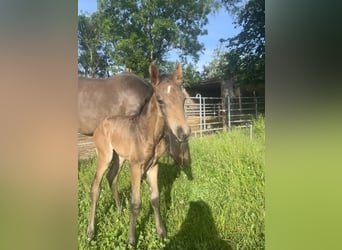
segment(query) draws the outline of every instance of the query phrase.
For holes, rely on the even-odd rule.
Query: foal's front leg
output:
[[[132,194],[131,203],[131,210],[130,221],[128,239],[128,243],[132,245],[136,244],[135,243],[135,230],[137,217],[141,206],[140,191],[142,168],[141,164],[132,164],[132,162],[130,167],[131,177]]]
[[[156,227],[158,235],[162,238],[166,238],[166,231],[163,223],[162,220],[160,212],[159,196],[158,183],[158,164],[156,164],[150,168],[147,172],[147,181],[150,187],[150,197],[152,206],[154,211]]]

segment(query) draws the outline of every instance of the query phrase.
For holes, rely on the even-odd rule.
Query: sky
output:
[[[217,14],[208,16],[209,22],[205,27],[208,31],[207,35],[199,37],[199,41],[203,43],[205,48],[204,52],[200,56],[199,60],[197,64],[197,69],[201,72],[203,65],[207,65],[212,59],[214,55],[213,53],[215,49],[220,45],[219,40],[222,38],[227,38],[232,37],[236,35],[240,32],[240,28],[234,28],[233,19],[223,8]],[[89,13],[96,11],[97,5],[97,0],[78,0],[78,13],[82,12]],[[177,61],[178,57],[177,53],[171,51],[168,56],[168,60]]]

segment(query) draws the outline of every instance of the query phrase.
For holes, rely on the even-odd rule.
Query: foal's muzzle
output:
[[[181,142],[187,141],[191,133],[191,131],[190,127],[187,127],[185,131],[183,128],[183,127],[178,126],[176,130],[176,136],[178,141]]]

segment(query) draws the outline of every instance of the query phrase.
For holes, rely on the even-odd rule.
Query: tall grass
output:
[[[159,240],[155,232],[154,218],[149,199],[148,184],[144,181],[142,185],[142,204],[137,225],[137,249],[264,249],[264,225],[265,213],[264,190],[265,179],[264,172],[265,162],[264,157],[265,145],[264,122],[262,118],[254,122],[252,141],[249,136],[248,130],[234,130],[228,133],[224,132],[199,138],[191,138],[190,143],[192,159],[192,168],[181,169],[173,165],[166,157],[161,159],[159,174],[160,204],[162,216],[168,233],[167,239],[163,241]],[[79,195],[78,199],[79,215],[79,228],[78,237],[80,249],[125,249],[128,232],[130,191],[130,179],[128,166],[124,167],[119,178],[119,191],[124,208],[121,213],[117,212],[109,187],[104,178],[96,215],[96,226],[95,237],[91,242],[87,242],[86,231],[90,206],[89,190],[96,168],[96,158],[79,162]]]

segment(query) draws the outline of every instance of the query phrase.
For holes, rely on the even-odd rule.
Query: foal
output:
[[[128,244],[135,244],[135,227],[138,214],[141,206],[140,191],[140,187],[142,175],[146,173],[147,179],[150,189],[150,196],[151,202],[154,212],[157,232],[160,237],[166,237],[166,231],[162,221],[159,209],[159,195],[157,179],[158,173],[158,160],[161,155],[166,149],[165,140],[163,140],[165,126],[169,127],[171,131],[180,142],[187,140],[190,134],[190,129],[186,122],[184,111],[184,96],[179,86],[181,81],[182,73],[182,69],[177,61],[175,72],[171,75],[163,75],[159,76],[158,71],[154,63],[151,64],[149,70],[154,92],[150,99],[143,108],[140,114],[128,117],[122,116],[117,116],[105,119],[100,124],[94,132],[94,139],[98,154],[97,171],[91,189],[91,207],[90,220],[87,232],[89,238],[92,238],[94,233],[94,224],[96,205],[99,195],[101,181],[104,173],[113,158],[119,166],[118,171],[109,171],[107,177],[113,179],[112,190],[116,204],[120,209],[120,203],[117,188],[117,178],[124,160],[128,160],[130,164],[132,196],[131,203],[130,221],[128,239]]]

